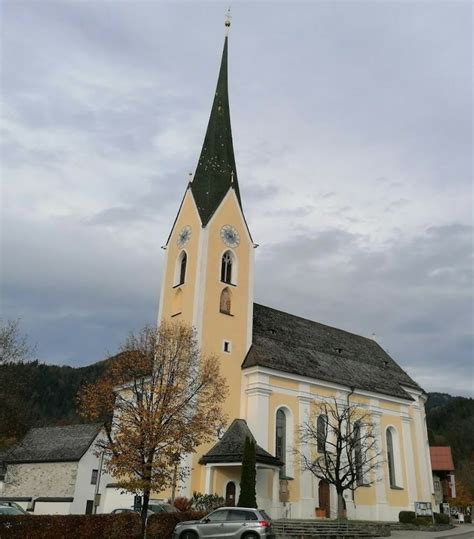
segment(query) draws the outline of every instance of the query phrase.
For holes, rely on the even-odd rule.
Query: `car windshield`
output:
[[[259,511],[261,515],[265,520],[270,521],[271,519],[268,515],[264,510],[259,510]]]

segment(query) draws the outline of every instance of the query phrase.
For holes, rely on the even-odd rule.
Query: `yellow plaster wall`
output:
[[[379,403],[380,408],[389,412],[395,412],[399,413],[400,411],[400,404],[385,400],[380,398]]]
[[[229,387],[229,395],[225,404],[225,411],[230,421],[240,415],[241,364],[247,352],[247,327],[249,300],[251,293],[250,286],[249,271],[253,249],[235,194],[231,190],[216,212],[208,226],[207,268],[204,287],[205,299],[202,332],[202,348],[208,353],[215,354],[220,358],[221,372],[226,379]],[[223,253],[229,249],[223,242],[220,235],[221,227],[227,224],[231,225],[237,229],[240,237],[240,243],[235,249],[231,249],[237,259],[236,287],[220,282],[221,261]],[[220,294],[227,285],[231,289],[232,295],[232,316],[219,312]],[[223,340],[231,341],[231,353],[223,352]]]
[[[269,446],[269,452],[275,456],[275,429],[276,413],[279,407],[287,407],[291,412],[293,423],[293,432],[290,433],[287,426],[287,453],[289,448],[291,453],[291,445],[296,445],[297,435],[297,429],[300,421],[299,414],[299,402],[297,397],[280,393],[275,391],[270,395],[269,400],[268,436]],[[293,460],[293,469],[292,474],[293,480],[289,482],[290,502],[295,502],[299,500],[300,496],[300,470],[296,463],[297,459],[291,456]]]
[[[201,348],[204,353],[217,355],[220,361],[221,374],[225,377],[229,388],[229,394],[224,406],[224,412],[227,417],[227,424],[239,416],[240,410],[241,363],[247,352],[247,323],[251,281],[249,277],[250,262],[253,255],[253,245],[250,239],[234,192],[230,191],[204,231],[201,226],[201,222],[190,190],[188,190],[184,199],[171,235],[167,250],[167,262],[165,270],[161,319],[179,319],[198,327],[201,322]],[[220,282],[221,261],[222,255],[228,248],[223,242],[220,235],[221,227],[227,224],[234,226],[240,234],[240,244],[232,250],[237,259],[237,268],[233,267],[233,275],[237,269],[236,287]],[[179,287],[183,291],[181,315],[173,316],[173,299],[177,290],[173,286],[177,259],[181,251],[176,240],[182,228],[187,225],[191,226],[192,232],[190,240],[185,247],[188,257],[185,283]],[[192,457],[191,489],[204,493],[205,483],[205,467],[199,464],[199,460],[215,443],[217,439],[211,443],[202,445]],[[220,313],[220,293],[227,285],[232,292],[231,316]],[[193,320],[195,302],[200,293],[204,299],[202,320]],[[198,266],[201,257],[205,257],[205,273],[203,281],[199,281]],[[231,341],[231,353],[223,352],[223,340]],[[203,237],[200,245],[201,233]]]
[[[201,224],[190,189],[186,193],[169,241],[167,247],[167,261],[163,277],[164,281],[161,318],[162,320],[173,319],[178,319],[188,324],[193,325],[193,315],[194,297],[197,273],[199,239],[202,232]],[[191,235],[190,239],[184,248],[187,254],[187,266],[186,270],[185,283],[178,287],[174,287],[174,279],[177,260],[182,250],[177,244],[177,240],[179,233],[185,226],[191,226]],[[182,291],[182,313],[176,316],[173,307],[173,300],[178,288]]]
[[[420,434],[417,429],[415,419],[415,413],[418,411],[411,406],[409,409],[409,415],[411,419],[410,423],[411,437],[413,446],[414,456],[414,462],[416,483],[417,495],[417,500],[423,491],[422,484],[422,479],[421,475],[420,470],[424,469],[421,460],[423,457],[422,447],[420,442],[422,442],[419,438]]]
[[[241,467],[218,467],[214,469],[213,487],[212,492],[217,494],[225,498],[225,492],[226,486],[229,481],[235,482],[236,486],[236,496],[237,494],[237,490],[239,486],[241,473]],[[234,503],[237,504],[237,498]]]
[[[382,448],[384,459],[383,467],[384,465],[384,479],[387,501],[391,506],[405,506],[409,504],[408,491],[408,482],[406,474],[406,465],[403,434],[401,418],[399,416],[386,414],[382,414],[380,421],[382,436]],[[402,490],[392,489],[390,485],[388,469],[388,465],[386,461],[387,452],[386,439],[386,429],[388,426],[392,426],[396,429],[399,447],[397,448],[400,455],[400,464],[401,470],[396,471],[401,474],[402,482]]]
[[[316,397],[321,397],[328,398],[332,397],[336,394],[336,390],[329,388],[322,387],[317,385],[311,385],[310,389],[310,393]]]
[[[299,382],[289,379],[276,376],[270,376],[269,380],[269,384],[277,390],[278,388],[282,388],[291,390],[298,391],[299,387]]]

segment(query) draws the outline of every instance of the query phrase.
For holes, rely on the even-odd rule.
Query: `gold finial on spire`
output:
[[[231,13],[231,8],[229,7],[227,11],[226,17],[225,20],[225,29],[226,27],[225,35],[228,36],[229,31],[231,24],[231,18],[232,20]]]

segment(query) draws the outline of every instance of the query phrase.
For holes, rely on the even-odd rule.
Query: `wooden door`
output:
[[[326,518],[330,518],[330,487],[328,481],[320,480],[318,488],[319,502],[319,507],[325,509],[325,514]]]
[[[236,486],[234,482],[229,482],[226,487],[225,499],[225,503],[227,507],[233,507],[235,506],[235,502]]]

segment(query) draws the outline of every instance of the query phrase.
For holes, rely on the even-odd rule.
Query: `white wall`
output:
[[[42,502],[37,502],[36,501],[33,514],[44,515],[63,515],[70,514],[71,510],[71,502],[51,502],[46,501]]]
[[[87,500],[94,500],[96,485],[91,483],[92,472],[93,468],[99,470],[100,466],[100,458],[95,455],[96,448],[94,441],[78,463],[76,483],[74,493],[74,500],[71,505],[71,514],[85,514]]]
[[[2,494],[3,497],[30,497],[34,498],[41,497],[73,497],[75,487],[77,472],[77,462],[57,462],[53,463],[33,463],[11,464],[8,465],[4,488]]]
[[[134,494],[127,492],[122,491],[121,489],[109,487],[107,489],[106,484],[101,498],[101,503],[98,509],[98,513],[110,513],[113,509],[120,508],[129,508],[133,507],[134,498]]]

